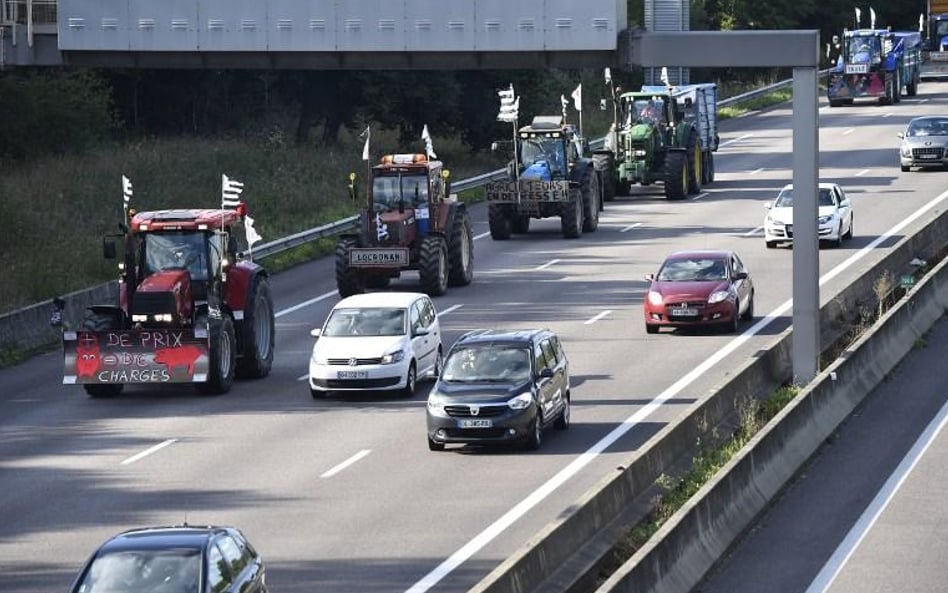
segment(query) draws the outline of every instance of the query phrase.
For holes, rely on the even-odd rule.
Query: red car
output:
[[[657,333],[661,327],[719,326],[732,332],[737,332],[740,319],[752,319],[754,314],[754,285],[740,257],[733,251],[713,250],[678,251],[667,257],[657,274],[648,274],[644,277],[650,282],[644,304],[644,317],[647,334]]]

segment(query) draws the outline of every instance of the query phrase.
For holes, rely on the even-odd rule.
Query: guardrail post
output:
[[[33,0],[26,0],[27,10],[27,33],[28,47],[33,48]]]

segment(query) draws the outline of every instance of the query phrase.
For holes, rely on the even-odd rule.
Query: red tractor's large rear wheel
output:
[[[258,276],[254,282],[247,300],[242,323],[242,341],[241,356],[237,363],[236,374],[241,378],[262,378],[269,374],[273,361],[275,338],[275,318],[273,302],[268,280],[265,276]]]

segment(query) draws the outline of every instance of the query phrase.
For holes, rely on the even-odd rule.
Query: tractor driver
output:
[[[424,175],[412,175],[402,177],[402,188],[406,201],[406,205],[410,205],[416,208],[421,207],[428,203],[428,178]]]

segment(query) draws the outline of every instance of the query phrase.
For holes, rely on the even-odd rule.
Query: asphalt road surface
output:
[[[475,282],[437,299],[447,348],[460,333],[478,327],[519,328],[546,326],[560,334],[573,370],[573,424],[567,432],[550,431],[540,451],[457,449],[436,453],[427,451],[424,412],[428,383],[410,400],[371,395],[313,401],[304,380],[312,341],[308,330],[321,324],[336,297],[332,260],[321,259],[273,276],[272,285],[278,313],[276,358],[269,378],[236,384],[230,393],[217,397],[200,396],[189,386],[127,388],[120,397],[92,401],[78,387],[61,385],[62,355],[50,353],[0,372],[0,567],[5,592],[65,591],[84,559],[107,537],[131,527],[161,524],[232,524],[242,529],[266,559],[271,590],[284,593],[464,592],[617,467],[625,464],[662,426],[676,418],[791,323],[791,249],[765,249],[761,230],[766,204],[791,177],[791,116],[790,105],[722,123],[715,182],[691,200],[666,202],[660,186],[633,188],[633,194],[606,205],[599,230],[574,241],[561,238],[558,220],[534,221],[529,234],[498,243],[488,238],[485,205],[474,206]],[[939,85],[923,84],[917,97],[894,106],[859,105],[820,111],[821,178],[841,183],[855,204],[855,237],[838,249],[824,248],[819,257],[824,303],[946,203],[943,172],[899,173],[896,135],[912,116],[939,112],[948,95]],[[669,251],[687,248],[732,248],[745,260],[756,286],[756,318],[735,335],[704,332],[645,333],[641,305],[645,273],[654,272]],[[406,275],[392,289],[417,290],[417,276]]]

